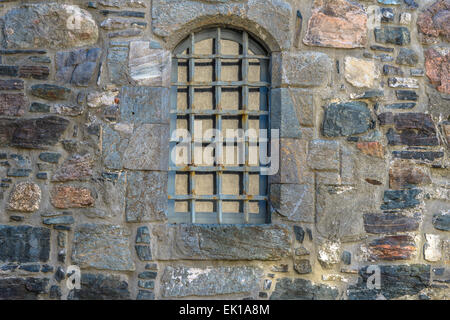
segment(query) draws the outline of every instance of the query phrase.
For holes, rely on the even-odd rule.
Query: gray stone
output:
[[[182,266],[175,267],[167,266],[165,269],[161,279],[161,296],[166,297],[210,296],[228,294],[247,293],[251,293],[258,290],[260,281],[263,275],[262,269],[247,266],[227,267],[217,267],[197,268]]]
[[[307,153],[308,140],[298,139],[282,139],[280,141],[280,148],[279,171],[274,175],[269,177],[269,183],[282,183],[305,184],[310,183],[314,176],[313,172],[308,168]]]
[[[246,3],[239,1],[231,1],[215,3],[202,3],[197,1],[189,0],[181,2],[177,0],[155,0],[152,5],[152,23],[153,31],[156,35],[164,37],[173,36],[171,40],[176,44],[187,35],[187,30],[206,24],[213,18],[215,23],[223,22],[228,23],[232,22],[237,27],[243,27],[254,34],[258,35],[265,40],[268,45],[274,49],[286,49],[290,47],[290,40],[291,36],[290,27],[292,12],[291,6],[286,2],[279,0],[271,0],[267,1],[257,0],[251,0]]]
[[[132,259],[129,244],[129,239],[130,233],[122,227],[114,225],[96,224],[82,224],[76,228],[73,241],[72,254],[72,259],[73,263],[78,265],[82,268],[91,268],[103,270],[122,271],[135,271],[135,265]]]
[[[63,215],[63,216],[48,218],[43,219],[43,224],[48,225],[58,225],[62,224],[63,225],[72,224],[75,222],[73,216],[69,215]]]
[[[155,300],[155,296],[154,292],[150,291],[143,290],[139,290],[137,295],[136,300]]]
[[[150,244],[150,234],[149,230],[147,226],[142,226],[137,229],[136,237],[136,241],[135,242],[140,244],[142,243],[146,244]]]
[[[347,136],[364,133],[375,126],[374,121],[368,108],[366,103],[362,102],[347,102],[338,104],[334,103],[328,106],[326,109],[322,127],[323,133],[327,137]]]
[[[107,169],[123,169],[122,155],[124,151],[128,144],[129,139],[122,139],[119,132],[115,130],[108,125],[104,125],[102,132],[102,149],[103,163]]]
[[[135,246],[137,257],[142,261],[150,261],[152,260],[152,256],[150,246],[138,245]]]
[[[101,54],[101,49],[97,48],[92,48],[88,49],[81,49],[65,52],[57,52],[55,61],[57,73],[56,71],[55,79],[64,83],[69,83],[80,86],[87,86],[92,78],[97,67],[98,61]]]
[[[162,221],[166,220],[167,202],[167,172],[130,172],[128,175],[128,183],[126,199],[126,218],[127,222],[139,222]]]
[[[152,280],[138,280],[138,287],[146,289],[154,289],[154,281]]]
[[[39,300],[39,295],[48,292],[47,286],[48,288],[49,278],[33,278],[10,278],[0,279],[0,300]]]
[[[269,300],[336,300],[339,293],[338,289],[322,284],[315,284],[309,280],[300,279],[281,278],[277,282],[274,290]]]
[[[122,87],[119,98],[120,100],[120,121],[137,124],[168,123],[169,113],[169,90],[165,88],[137,87]]]
[[[381,284],[380,289],[367,289],[368,278],[372,276],[374,271],[368,273],[368,267],[362,267],[359,272],[358,284],[349,286],[347,293],[349,300],[375,300],[380,294],[387,299],[393,299],[408,295],[413,295],[417,294],[424,289],[430,286],[430,265],[420,264],[413,264],[411,265],[380,265],[380,274]]]
[[[314,222],[314,204],[313,187],[310,185],[286,184],[272,184],[270,187],[270,197],[272,205],[278,214],[285,217],[290,221],[309,222]]]
[[[418,55],[414,50],[406,48],[400,48],[398,55],[396,59],[396,63],[402,65],[408,65],[412,66],[417,64],[419,59]]]
[[[81,278],[81,289],[74,289],[69,292],[68,300],[119,300],[130,299],[130,294],[127,281],[123,280],[118,276],[108,276],[100,274],[96,274],[82,273]]]
[[[294,260],[294,270],[299,274],[307,274],[312,272],[312,268],[309,260],[307,259],[301,259],[299,260]]]
[[[169,139],[169,129],[168,125],[152,124],[143,124],[136,129],[133,135],[130,139],[129,143],[123,154],[123,164],[124,168],[134,170],[159,170],[163,171],[168,169],[168,162],[167,158],[169,154],[169,145],[167,142]]]
[[[408,28],[404,27],[386,26],[382,27],[378,27],[374,29],[375,39],[376,41],[381,43],[401,45],[409,44],[411,41],[411,37]]]
[[[349,186],[329,186],[323,185],[318,187],[316,209],[317,213],[316,218],[316,226],[319,234],[328,239],[339,239],[342,241],[352,241],[361,239],[365,234],[364,230],[362,213],[372,209],[373,204],[373,200],[367,190],[359,190]]]
[[[295,87],[318,87],[326,85],[330,78],[331,70],[333,69],[331,60],[327,54],[319,52],[305,51],[307,52],[289,53],[283,53],[282,58],[282,64],[277,66],[275,63],[273,72],[276,77],[280,77],[280,79],[275,78],[275,85],[278,81],[283,85],[289,85]]]
[[[50,232],[49,228],[26,226],[27,225],[15,226],[0,225],[0,261],[9,262],[18,262],[22,263],[33,262],[44,262],[48,261],[50,252]]]
[[[51,3],[28,4],[14,8],[7,12],[4,18],[4,38],[7,48],[26,48],[43,47],[48,49],[78,47],[91,45],[96,43],[98,38],[98,30],[97,25],[90,13],[74,5]]]
[[[310,141],[308,151],[308,165],[313,169],[324,170],[338,170],[340,165],[339,158],[339,144],[337,141],[319,140]]]
[[[450,215],[447,211],[447,213],[443,213],[435,214],[432,221],[434,227],[439,230],[446,231],[450,231]]]
[[[290,94],[290,90],[286,88],[281,88],[272,90],[271,95],[272,100],[271,111],[271,124],[273,129],[280,129],[280,138],[301,138],[301,134],[299,122],[299,116],[296,111],[292,98]]]
[[[111,44],[108,50],[107,59],[107,64],[109,73],[109,80],[113,83],[117,85],[125,85],[129,84],[128,75],[128,56],[129,50],[128,43],[123,44]]]
[[[161,49],[150,49],[150,42],[146,41],[131,41],[129,49],[129,67],[130,77],[137,85],[150,86],[159,86],[168,87],[170,80],[170,71],[171,63],[170,54],[168,51]]]
[[[290,255],[292,241],[290,231],[282,225],[197,225],[180,224],[182,225],[154,225],[152,228],[152,234],[153,256],[155,260],[175,260],[179,259],[194,260],[279,260]]]

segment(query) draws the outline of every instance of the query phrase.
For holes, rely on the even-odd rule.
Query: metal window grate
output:
[[[195,124],[201,123],[203,128],[220,130],[226,134],[226,129],[268,129],[270,109],[270,56],[264,48],[244,31],[218,28],[214,28],[192,34],[175,49],[172,64],[170,120],[171,132],[181,128],[188,129],[191,135],[195,137]],[[250,160],[249,150],[258,152],[259,142],[255,144],[246,136],[233,140],[225,136],[225,142],[234,141],[228,144],[220,143],[212,155],[215,160],[213,165],[205,165],[196,159],[195,148],[203,149],[210,143],[216,142],[215,138],[198,140],[193,139],[188,149],[191,160],[189,165],[179,165],[179,161],[169,158],[169,223],[228,223],[259,224],[271,222],[268,212],[268,181],[267,176],[260,175],[260,166]],[[224,154],[224,149],[231,146],[242,159],[243,164],[228,163],[226,159],[218,161]],[[178,139],[170,139],[170,152],[176,151]]]

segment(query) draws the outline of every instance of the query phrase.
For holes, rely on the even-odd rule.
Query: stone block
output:
[[[182,266],[175,267],[167,266],[165,269],[161,279],[161,295],[166,298],[171,297],[210,296],[229,294],[252,293],[258,290],[260,286],[260,282],[263,275],[262,269],[248,266],[218,267],[196,268],[192,267]]]
[[[426,168],[417,166],[407,160],[395,160],[391,165],[389,172],[389,185],[391,189],[401,189],[424,185],[432,183],[429,171]]]
[[[8,203],[8,207],[10,210],[26,212],[33,212],[39,209],[41,198],[41,191],[40,187],[36,184],[31,182],[20,182],[14,186],[10,194]]]
[[[71,186],[57,186],[52,190],[51,195],[51,202],[54,207],[59,209],[76,208],[90,207],[94,205],[95,200],[90,189]]]
[[[321,140],[314,140],[309,142],[308,149],[308,156],[307,160],[308,164],[312,169],[321,170],[339,170],[340,163],[339,158],[339,144],[337,141]],[[297,149],[296,152],[300,152]]]
[[[168,169],[169,144],[167,143],[169,140],[169,129],[168,125],[152,124],[144,124],[135,129],[134,133],[130,139],[128,145],[123,154],[123,164],[124,168],[134,170],[159,170],[163,171]]]
[[[88,46],[96,43],[98,38],[98,28],[95,21],[89,12],[75,5],[42,2],[35,4],[24,4],[8,11],[4,17],[4,40],[7,48],[30,48],[41,47],[50,49]]]
[[[38,262],[46,262],[49,260],[50,250],[50,229],[41,227],[34,227],[26,225],[14,226],[0,225],[0,261],[7,262],[17,262],[21,263]]]
[[[65,160],[61,166],[57,170],[52,177],[52,181],[63,182],[77,180],[87,180],[92,177],[93,173],[93,169],[94,161],[93,157],[88,153],[82,155],[76,154]]]
[[[363,215],[364,223],[364,227],[367,233],[382,234],[393,234],[399,232],[404,232],[417,231],[419,227],[421,220],[421,215],[418,213],[416,213],[411,216],[399,213],[391,213],[388,212],[384,213],[367,213]]]
[[[119,105],[120,111],[120,118],[122,122],[133,123],[136,125],[141,124],[167,124],[169,120],[169,90],[165,88],[139,87],[126,87],[121,88],[120,96],[119,97],[120,101]]]
[[[276,212],[290,221],[309,222],[314,222],[314,189],[312,185],[284,184],[271,184],[270,189],[270,195],[271,203]]]
[[[405,45],[410,44],[411,40],[409,29],[405,27],[387,26],[379,27],[374,29],[375,39],[377,42],[382,43],[400,45]]]
[[[417,250],[416,245],[414,238],[408,235],[398,235],[396,236],[385,236],[385,237],[376,239],[370,242],[368,246],[369,255],[369,259],[373,261],[378,261],[383,260],[387,261],[404,260],[408,260],[414,258]]]
[[[355,134],[360,134],[366,132],[370,129],[374,128],[375,124],[370,111],[368,108],[366,103],[362,102],[346,102],[337,104],[335,103],[331,104],[326,108],[322,128],[324,136],[332,137],[343,136],[349,136]]]
[[[69,292],[68,300],[125,300],[130,299],[130,294],[127,281],[123,280],[118,276],[112,276],[97,274],[83,273],[81,276],[80,289],[74,289]]]
[[[364,47],[367,42],[367,15],[363,7],[356,3],[344,0],[336,0],[334,1],[315,1],[313,6],[311,18],[309,19],[306,34],[303,41],[306,45],[327,47],[344,48],[351,48]]]
[[[155,260],[177,260],[181,259],[192,260],[279,260],[290,255],[292,238],[291,233],[288,229],[281,225],[194,225],[183,224],[179,225],[154,225],[151,230],[152,234],[152,252]]]
[[[88,49],[80,49],[64,52],[58,52],[55,59],[56,71],[55,79],[63,83],[70,83],[79,86],[88,86],[97,68],[99,58],[101,54],[101,48],[90,48]]]
[[[146,86],[157,86],[168,87],[170,82],[170,75],[171,59],[170,52],[162,49],[150,49],[150,42],[146,41],[131,41],[129,49],[129,66],[130,78],[139,85]]]
[[[380,74],[376,65],[373,60],[369,60],[361,59],[353,57],[346,57],[344,61],[344,75],[346,80],[351,84],[356,87],[361,88],[373,88],[375,84],[375,79],[379,78]]]
[[[336,300],[339,294],[339,292],[337,288],[322,284],[315,284],[309,280],[303,279],[298,279],[282,278],[277,281],[274,291],[270,297],[270,300]]]
[[[167,203],[168,199],[167,188],[167,184],[168,176],[166,172],[129,172],[127,180],[128,181],[126,199],[126,222],[147,222],[162,221],[166,220]]]
[[[72,262],[82,268],[92,268],[100,270],[121,271],[135,271],[135,265],[132,259],[129,243],[130,232],[121,226],[105,224],[82,224],[77,227],[74,234],[72,250]]]
[[[0,116],[22,116],[25,111],[25,106],[27,103],[27,99],[23,93],[0,93]]]
[[[0,300],[39,300],[40,294],[48,293],[49,278],[39,278],[29,277],[27,278],[10,278],[0,279]]]
[[[433,219],[432,221],[434,228],[444,231],[450,231],[450,213],[448,212],[443,212],[433,215]]]

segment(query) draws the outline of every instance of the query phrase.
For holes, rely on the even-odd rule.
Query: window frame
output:
[[[187,116],[190,133],[193,134],[195,116],[207,115],[216,117],[214,128],[222,130],[222,116],[242,116],[242,129],[246,130],[249,126],[249,117],[257,117],[260,124],[259,129],[267,129],[268,135],[268,142],[270,142],[271,114],[272,53],[259,41],[253,38],[247,31],[234,28],[216,26],[193,32],[173,50],[172,63],[170,98],[170,131],[171,137],[169,149],[171,153],[178,140],[172,140],[172,133],[177,127],[177,120],[180,115]],[[168,193],[168,215],[169,223],[226,224],[264,224],[271,223],[269,199],[269,178],[260,174],[261,166],[248,166],[248,158],[249,142],[247,136],[244,140],[246,162],[243,166],[235,167],[227,167],[222,165],[206,166],[197,166],[193,164],[178,168],[169,156]],[[241,89],[242,110],[225,110],[220,107],[221,91],[224,86],[236,86]],[[203,86],[211,87],[214,92],[215,106],[210,110],[200,110],[192,109],[195,88]],[[222,175],[228,172],[242,172],[243,195],[226,195],[222,193]],[[215,172],[214,195],[196,195],[195,190],[195,173]],[[193,82],[194,76],[196,59],[211,59],[214,65],[213,69],[214,79],[210,82]],[[227,59],[238,59],[241,67],[241,79],[237,81],[221,81],[222,61]],[[176,173],[188,173],[188,195],[176,195],[175,185]],[[221,40],[230,40],[240,44],[242,51],[239,55],[225,55],[221,53]],[[193,53],[196,43],[209,39],[213,39],[214,53],[209,55],[200,55]],[[248,80],[249,61],[252,59],[264,60],[268,63],[259,63],[260,69],[260,82]],[[259,110],[253,111],[248,109],[248,96],[250,87],[259,88],[260,96]],[[243,203],[243,212],[236,213],[222,212],[222,201],[235,200]],[[188,87],[188,106],[186,110],[178,110],[178,87]],[[258,172],[259,190],[259,195],[249,195],[249,172]],[[187,82],[179,82],[178,73],[178,59],[186,60],[188,64]],[[215,204],[213,212],[196,212],[196,201],[203,201],[212,200]],[[188,212],[175,212],[175,204],[176,200],[188,202]],[[258,201],[259,214],[249,213],[249,201]],[[190,145],[192,157],[194,142]],[[264,110],[260,110],[264,100]],[[268,143],[268,151],[270,154],[270,143]],[[262,188],[265,194],[260,194]],[[249,55],[249,48],[253,54]],[[263,211],[261,205],[265,207]]]

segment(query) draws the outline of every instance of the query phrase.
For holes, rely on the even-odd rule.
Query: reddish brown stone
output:
[[[368,213],[363,215],[364,225],[366,232],[376,234],[391,234],[399,232],[403,232],[414,231],[418,230],[420,221],[420,213],[417,213],[412,216],[407,216],[403,214],[399,213]]]
[[[317,46],[343,48],[353,48],[366,46],[367,40],[367,15],[364,10],[360,5],[344,0],[315,0],[311,18],[309,19],[307,32],[303,41],[306,45]]]
[[[14,119],[0,118],[0,146],[8,146],[26,148],[35,148],[39,149],[54,145],[58,142],[60,137],[66,129],[69,123],[66,119],[54,116],[47,116],[47,117],[28,119]]]
[[[420,32],[426,35],[424,36],[437,38],[437,37],[441,36],[448,41],[450,40],[450,0],[441,0],[436,2],[423,11],[419,16],[417,22],[418,27]]]
[[[384,149],[380,142],[357,142],[356,147],[364,154],[380,158],[384,158]]]
[[[400,189],[409,187],[413,185],[423,185],[431,183],[431,179],[428,172],[423,168],[417,166],[410,162],[406,160],[395,160],[391,166],[389,173],[389,180],[391,189]]]
[[[369,248],[370,258],[373,260],[386,260],[390,261],[395,260],[405,260],[409,259],[415,255],[416,251],[416,245],[413,237],[406,235],[400,235],[398,236],[388,236],[374,240],[369,244]]]
[[[438,91],[445,93],[450,94],[450,50],[442,48],[431,48],[425,51],[425,62],[426,74],[432,84],[436,87]]]
[[[429,114],[419,113],[400,113],[395,115],[390,112],[386,113],[382,113],[378,117],[381,125],[394,125],[396,130],[390,128],[387,133],[387,137],[390,145],[428,146],[440,145],[437,137],[434,122]]]
[[[40,80],[44,80],[48,78],[49,74],[49,68],[45,66],[21,66],[19,69],[19,77],[24,78],[31,78]]]
[[[23,116],[25,109],[26,99],[23,93],[0,93],[0,115],[9,116]]]
[[[62,165],[52,177],[52,181],[59,181],[59,182],[75,180],[84,180],[90,178],[92,175],[93,159],[89,154],[81,155],[76,154],[70,158],[64,161]]]
[[[59,186],[54,188],[51,194],[51,202],[53,206],[60,209],[75,208],[80,208],[93,206],[95,201],[90,190],[86,188],[81,188],[69,186]]]

